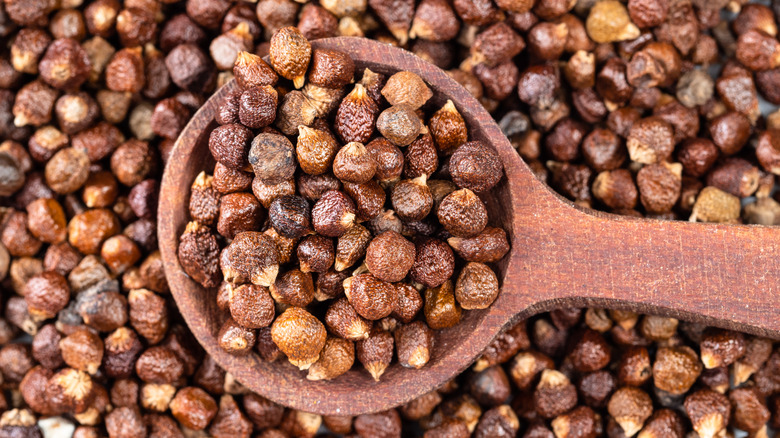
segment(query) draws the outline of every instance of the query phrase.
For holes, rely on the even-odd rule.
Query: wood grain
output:
[[[367,67],[386,74],[405,69],[421,75],[436,93],[430,107],[437,108],[451,98],[468,124],[471,138],[489,143],[497,150],[505,166],[505,177],[491,195],[484,197],[495,225],[504,226],[512,240],[512,252],[498,266],[503,291],[492,307],[483,311],[469,311],[458,326],[438,332],[432,361],[422,370],[409,370],[393,364],[378,383],[358,367],[332,382],[309,382],[304,374],[285,361],[266,364],[255,355],[234,357],[219,349],[215,336],[225,315],[216,308],[215,291],[202,288],[183,273],[176,256],[177,240],[188,220],[187,208],[190,184],[200,171],[214,167],[206,144],[218,102],[236,88],[234,81],[221,88],[194,116],[178,140],[163,177],[158,218],[158,235],[168,281],[179,309],[197,339],[214,359],[248,388],[283,405],[320,414],[352,415],[389,409],[433,390],[468,367],[484,348],[509,322],[558,307],[593,306],[630,309],[645,313],[655,313],[753,333],[780,338],[780,229],[757,226],[733,226],[634,219],[578,209],[538,181],[513,149],[492,118],[470,94],[439,69],[405,51],[373,41],[355,38],[339,38],[314,41],[313,47],[339,49],[351,55],[359,69]]]

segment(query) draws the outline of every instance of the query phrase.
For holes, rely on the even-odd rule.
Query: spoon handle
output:
[[[552,216],[560,213],[560,220],[549,220],[546,227],[541,227],[530,218],[517,217],[515,244],[535,250],[517,254],[519,264],[530,274],[519,280],[526,283],[518,290],[528,291],[528,296],[514,294],[512,306],[516,309],[531,308],[534,313],[563,305],[581,307],[592,306],[621,307],[641,313],[655,313],[765,336],[780,337],[780,228],[757,226],[709,224],[624,218],[605,214],[589,214],[567,206],[562,209],[553,209]]]

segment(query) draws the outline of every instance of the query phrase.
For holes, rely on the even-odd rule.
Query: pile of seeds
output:
[[[759,99],[780,104],[776,61],[778,0],[769,7],[743,0],[629,0],[625,2],[582,0],[325,0],[301,3],[291,0],[0,0],[0,168],[2,315],[0,319],[0,436],[39,436],[57,431],[79,437],[204,436],[259,437],[376,436],[487,436],[565,437],[592,436],[625,437],[621,423],[634,427],[650,411],[637,437],[732,436],[737,428],[755,437],[770,436],[780,425],[779,355],[769,341],[744,336],[744,355],[727,367],[730,359],[710,369],[701,327],[680,322],[676,333],[665,339],[647,331],[659,318],[583,309],[580,318],[610,344],[610,364],[595,372],[575,372],[566,346],[585,326],[562,321],[571,311],[553,312],[527,322],[528,337],[516,326],[484,354],[489,358],[519,339],[520,351],[481,361],[486,370],[466,372],[444,387],[400,409],[353,418],[323,417],[281,407],[245,390],[203,353],[186,329],[167,290],[155,241],[157,182],[174,139],[205,98],[228,79],[239,51],[267,55],[270,35],[282,27],[297,26],[306,37],[364,36],[406,48],[446,70],[484,104],[533,170],[557,190],[582,205],[632,215],[687,220],[699,198],[696,220],[776,224],[780,210],[771,194],[777,172],[779,114],[757,107]],[[577,389],[577,402],[571,410],[548,420],[533,404],[540,374],[529,385],[513,376],[514,363],[531,364],[525,352],[561,372]],[[674,139],[668,162],[682,164],[678,196],[674,163],[666,197],[652,195],[661,167],[643,162],[651,160],[639,130],[626,148],[634,120],[656,116],[672,126]],[[634,368],[652,377],[639,387],[652,401],[632,423],[625,420],[638,412],[620,407],[635,397],[592,396],[596,389],[626,386],[631,346],[646,349],[652,365]],[[668,396],[689,386],[663,387],[666,347],[684,346],[696,353],[680,355],[684,377],[699,376],[685,395]],[[31,293],[32,313],[23,294],[52,284],[55,304],[41,304],[46,295]],[[557,73],[548,93],[532,94],[549,67]],[[664,59],[671,44],[679,58],[679,75]],[[500,389],[493,398],[482,397],[482,383]],[[642,126],[658,127],[667,140],[668,129],[653,121]],[[668,142],[657,153],[666,157]],[[162,367],[172,372],[154,375]]]
[[[191,219],[181,237],[178,253],[184,271],[205,287],[219,287],[218,305],[230,315],[217,336],[222,349],[240,356],[256,350],[263,357],[275,359],[280,353],[314,380],[335,378],[352,368],[355,356],[377,381],[395,355],[404,367],[421,368],[428,362],[435,338],[432,331],[457,325],[464,310],[489,308],[499,294],[499,282],[489,263],[496,263],[510,250],[505,230],[488,226],[488,211],[478,194],[487,194],[504,173],[496,151],[479,141],[469,141],[466,123],[451,100],[423,120],[432,92],[419,76],[402,70],[389,77],[365,69],[360,80],[352,85],[355,66],[349,55],[335,50],[313,49],[297,28],[287,27],[276,33],[270,40],[270,66],[257,56],[242,51],[233,70],[239,89],[226,97],[217,110],[218,127],[210,133],[209,148],[217,163],[212,176],[202,172],[193,183],[189,206]],[[280,97],[288,79],[295,88]]]

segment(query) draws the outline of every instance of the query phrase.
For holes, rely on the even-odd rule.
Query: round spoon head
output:
[[[184,274],[177,257],[178,239],[188,221],[189,187],[200,171],[212,171],[214,163],[208,148],[209,132],[217,125],[214,118],[219,102],[237,88],[233,81],[218,90],[193,117],[180,136],[170,157],[163,177],[158,218],[159,241],[170,289],[182,315],[199,342],[217,363],[252,391],[283,405],[308,412],[337,415],[354,415],[385,410],[407,402],[442,385],[468,367],[519,309],[507,308],[512,295],[521,293],[518,278],[528,273],[518,272],[518,266],[514,208],[524,191],[542,187],[510,144],[493,119],[472,95],[440,69],[408,52],[382,43],[360,38],[336,38],[313,41],[312,47],[341,50],[352,56],[358,72],[366,68],[387,75],[406,69],[421,76],[435,93],[428,105],[436,110],[452,99],[467,124],[470,140],[480,140],[496,149],[504,163],[505,175],[497,187],[484,197],[493,225],[505,228],[514,248],[497,266],[502,291],[495,303],[488,309],[467,311],[460,323],[454,327],[436,332],[435,345],[430,362],[421,369],[406,369],[394,362],[377,383],[358,363],[352,370],[332,381],[308,381],[305,374],[284,359],[268,363],[254,353],[241,357],[231,355],[219,348],[216,337],[221,324],[227,317],[216,305],[216,289],[204,288]]]

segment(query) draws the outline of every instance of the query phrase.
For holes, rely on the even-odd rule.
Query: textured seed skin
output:
[[[219,256],[220,249],[216,237],[208,227],[201,225],[196,222],[190,222],[187,226],[187,228],[180,238],[178,253],[178,257],[184,271],[196,281],[205,287],[215,287],[219,284],[220,278],[220,273],[217,261]]]
[[[285,237],[295,239],[300,238],[311,231],[311,216],[309,204],[303,197],[292,195],[283,195],[273,200],[269,208],[269,220],[274,229],[281,235]]]
[[[352,266],[366,255],[366,251],[372,239],[372,233],[362,225],[355,224],[343,235],[339,238],[337,242],[334,267],[336,271],[343,271]]]
[[[254,138],[249,153],[249,162],[252,166],[256,177],[268,184],[279,184],[292,178],[294,174],[296,165],[295,152],[292,143],[285,137],[277,134],[263,133]]]
[[[265,234],[258,232],[243,232],[236,235],[233,241],[220,253],[220,266],[226,281],[238,284],[250,282],[262,286],[268,287],[275,281],[278,270],[279,252],[275,242]]]
[[[276,109],[278,102],[278,94],[275,88],[267,85],[247,89],[239,96],[239,119],[243,125],[253,129],[257,129],[265,127],[273,123],[276,118]]]
[[[394,334],[397,354],[399,363],[405,367],[419,369],[426,365],[430,359],[434,345],[434,337],[433,332],[423,321],[416,321],[409,324],[403,325],[396,330]]]
[[[229,300],[229,306],[230,314],[237,323],[244,327],[251,329],[255,329],[269,326],[275,317],[274,302],[269,293],[267,288],[251,284],[246,284],[235,287],[230,287]]]
[[[235,63],[233,67],[233,73],[240,88],[245,89],[269,85],[274,86],[278,80],[278,76],[268,64],[263,61],[261,57],[247,52],[242,51],[238,55]]]
[[[454,269],[454,256],[451,248],[446,243],[434,238],[420,238],[416,244],[416,254],[415,261],[410,272],[412,279],[428,287],[437,287],[451,277]]]
[[[356,347],[356,355],[358,359],[363,365],[366,370],[371,374],[375,381],[379,381],[381,376],[392,361],[394,348],[394,338],[392,334],[386,331],[376,328],[374,328],[366,339],[357,342]]]
[[[462,270],[455,286],[455,297],[460,305],[466,310],[487,308],[493,303],[498,296],[499,292],[499,286],[497,278],[495,274],[491,268],[481,263],[470,262]]]
[[[327,335],[325,328],[319,320],[304,309],[296,307],[290,307],[275,320],[271,328],[271,334],[273,341],[287,357],[292,364],[302,369],[307,369],[318,359],[326,341]]]
[[[401,103],[385,110],[380,113],[376,120],[376,127],[384,137],[397,146],[406,146],[412,143],[422,131],[423,125],[413,106],[407,103]]]
[[[496,152],[491,148],[479,142],[468,142],[459,147],[455,152],[450,159],[450,173],[454,182],[460,187],[469,189],[477,193],[489,190],[496,185],[503,175],[503,166]]]
[[[437,216],[440,222],[450,234],[457,237],[466,238],[474,237],[480,234],[484,229],[487,224],[488,214],[483,202],[470,189],[461,189],[448,194],[441,202],[437,210]]]
[[[464,120],[452,102],[449,99],[446,104],[431,117],[429,121],[429,127],[437,148],[441,152],[447,152],[455,149],[467,142],[468,138],[467,128]]]
[[[365,88],[360,84],[356,84],[352,91],[342,100],[338,107],[334,126],[336,133],[343,142],[347,143],[351,142],[366,143],[371,137],[374,131],[374,125],[378,115],[379,109],[376,103],[367,93]]]
[[[425,218],[429,213],[433,206],[433,198],[430,189],[427,185],[425,175],[411,180],[403,180],[394,186],[391,193],[391,202],[395,211],[402,220],[409,221],[419,221]]]
[[[278,74],[285,78],[293,81],[296,88],[301,88],[304,82],[306,72],[309,66],[312,53],[311,46],[308,41],[297,28],[291,27],[285,27],[276,32],[271,39],[269,51],[271,64]]]
[[[393,311],[396,299],[396,294],[395,287],[391,284],[375,277],[371,274],[360,274],[349,278],[344,281],[344,288],[346,296],[359,315],[369,320],[378,320],[387,316]]]
[[[345,86],[351,82],[354,76],[355,66],[352,58],[343,52],[334,50],[320,49],[314,49],[312,55],[310,70],[308,76],[309,82],[320,87],[335,88],[339,88]]]
[[[256,342],[256,331],[245,328],[240,325],[230,317],[221,327],[217,335],[217,340],[220,347],[228,353],[238,356],[243,356],[249,354]]]
[[[339,146],[334,138],[327,132],[310,128],[305,126],[300,126],[298,140],[296,146],[297,159],[302,169],[306,174],[313,175],[320,175],[327,172],[331,167],[338,151],[339,151]]]
[[[301,241],[296,250],[301,270],[305,272],[315,272],[320,273],[328,271],[333,265],[335,256],[334,247],[332,239],[322,235],[308,235]]]
[[[40,62],[38,67],[42,79],[52,86],[59,89],[71,89],[78,88],[88,77],[89,72],[91,68],[91,62],[86,52],[79,44],[76,40],[69,38],[61,38],[54,41],[49,45]]]
[[[344,183],[344,190],[349,197],[355,202],[356,206],[357,218],[360,220],[371,220],[376,217],[381,213],[386,201],[386,192],[378,182],[374,179],[364,184]]]
[[[366,253],[366,264],[370,272],[375,276],[381,280],[389,282],[397,282],[405,278],[412,266],[415,260],[415,248],[414,244],[395,231],[386,231],[373,239],[368,246]]]
[[[312,224],[316,232],[321,235],[329,237],[340,237],[354,223],[356,211],[353,201],[341,192],[336,190],[331,190],[324,193],[316,203],[312,209]]]
[[[357,341],[367,339],[373,325],[372,321],[366,319],[359,315],[347,299],[342,297],[333,303],[326,312],[324,321],[328,328],[336,335],[348,340]]]
[[[314,287],[311,274],[297,269],[294,269],[286,272],[278,278],[274,285],[270,288],[272,296],[276,302],[281,304],[300,307],[305,307],[313,301],[314,297]]]
[[[217,161],[230,168],[239,170],[244,169],[249,166],[248,156],[252,140],[252,133],[250,129],[237,123],[221,125],[212,131],[209,138],[209,149]]]

